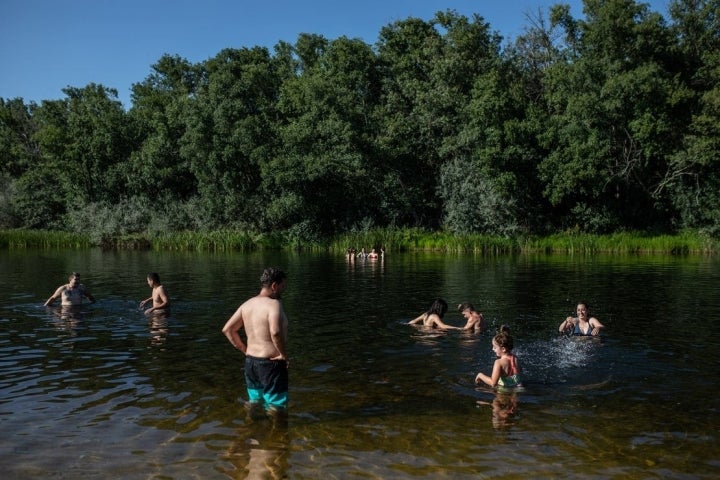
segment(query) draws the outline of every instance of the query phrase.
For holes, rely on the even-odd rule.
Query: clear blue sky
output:
[[[2,0],[0,7],[0,97],[7,99],[21,97],[27,102],[65,98],[61,88],[68,86],[81,88],[90,83],[97,83],[117,90],[121,101],[129,109],[130,86],[145,79],[151,72],[151,66],[165,54],[178,55],[195,64],[215,56],[223,48],[265,46],[271,49],[280,40],[294,44],[299,33],[320,34],[331,40],[343,36],[360,39],[374,45],[382,26],[414,16],[429,21],[436,12],[451,9],[469,17],[476,12],[507,40],[517,37],[528,24],[527,14],[536,15],[540,8],[545,14],[551,4],[568,3],[575,18],[583,17],[581,0],[308,0]],[[647,0],[652,9],[665,15],[667,0]]]

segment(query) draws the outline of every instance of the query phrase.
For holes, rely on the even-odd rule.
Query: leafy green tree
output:
[[[127,133],[127,115],[117,97],[117,91],[95,84],[90,84],[83,88],[68,87],[62,91],[68,96],[66,100],[51,103],[45,102],[40,108],[42,112],[38,137],[43,150],[44,161],[55,174],[61,190],[64,194],[68,208],[75,208],[79,205],[95,202],[116,202],[125,192],[125,170],[132,145]]]
[[[667,198],[655,195],[668,165],[667,153],[679,139],[685,120],[682,100],[686,95],[683,85],[674,77],[668,56],[672,43],[662,17],[648,11],[647,6],[630,0],[585,0],[585,21],[572,21],[563,8],[552,13],[554,21],[563,22],[569,36],[578,42],[568,44],[567,62],[554,64],[546,70],[545,82],[547,107],[550,115],[542,140],[549,154],[540,164],[541,177],[546,183],[545,195],[564,217],[564,224],[597,231],[610,231],[625,225],[644,228],[667,223]]]
[[[440,206],[435,193],[439,173],[440,159],[438,153],[444,137],[443,132],[449,125],[447,112],[442,111],[447,92],[438,91],[433,81],[432,73],[438,60],[442,57],[442,38],[432,23],[415,18],[409,18],[381,28],[377,47],[383,83],[382,94],[382,105],[378,113],[380,124],[379,147],[385,160],[383,185],[386,195],[383,206],[392,225],[438,226],[440,216]]]
[[[35,138],[37,127],[33,119],[33,110],[38,106],[33,103],[26,105],[21,98],[6,100],[0,98],[0,160],[0,173],[4,173],[14,178],[18,177],[38,162],[40,155],[40,147]]]
[[[465,153],[464,139],[459,138],[463,112],[470,98],[475,79],[482,73],[492,69],[498,58],[500,37],[489,32],[489,26],[477,15],[470,19],[450,11],[439,13],[429,22],[414,18],[398,21],[382,29],[377,47],[383,81],[382,104],[377,116],[380,129],[378,144],[382,151],[385,195],[384,208],[391,224],[437,228],[441,220],[442,203],[436,193],[442,164]]]
[[[288,79],[282,86],[278,107],[284,121],[278,131],[282,147],[264,167],[263,172],[266,190],[277,192],[268,209],[268,220],[273,228],[300,230],[303,235],[315,238],[347,229],[363,218],[373,217],[378,207],[376,182],[377,172],[369,168],[374,152],[372,143],[374,136],[372,117],[379,89],[375,56],[371,48],[360,40],[342,37],[327,44],[319,57],[314,57],[313,63],[302,61],[305,66],[295,78]]]
[[[29,219],[18,212],[17,195],[21,188],[17,183],[19,177],[36,167],[40,161],[40,147],[35,138],[37,127],[31,112],[36,108],[36,104],[27,105],[19,98],[8,100],[0,99],[0,228],[9,228],[22,225]]]
[[[680,226],[706,229],[716,235],[720,230],[720,140],[720,38],[717,33],[720,29],[720,4],[716,1],[680,0],[671,3],[670,12],[674,20],[673,30],[678,41],[678,73],[693,92],[692,118],[689,123],[682,147],[673,155],[663,182],[658,188],[666,188],[672,196],[675,206],[681,213]]]
[[[197,183],[190,170],[190,165],[180,154],[180,141],[186,131],[187,113],[188,105],[196,95],[203,74],[202,69],[177,56],[164,55],[152,68],[154,72],[142,82],[134,84],[132,88],[133,106],[129,112],[137,133],[135,142],[139,145],[131,154],[131,173],[128,177],[128,188],[130,196],[136,195],[148,198],[154,202],[164,198],[171,202],[187,201],[197,193]]]
[[[444,199],[445,209],[443,224],[448,231],[460,234],[474,232],[497,235],[509,235],[517,232],[519,228],[517,221],[517,207],[515,198],[504,193],[497,185],[494,178],[483,176],[481,171],[473,162],[457,158],[442,165],[439,188]]]
[[[277,66],[266,48],[256,47],[251,49],[226,49],[203,64],[206,78],[201,84],[195,100],[189,104],[186,112],[187,130],[181,141],[181,157],[188,163],[190,171],[196,180],[199,198],[212,227],[228,224],[254,226],[258,221],[256,214],[262,209],[260,165],[273,153],[275,108],[280,78],[276,71]]]

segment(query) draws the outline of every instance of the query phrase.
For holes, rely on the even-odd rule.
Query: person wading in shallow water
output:
[[[465,327],[464,325],[463,330],[471,330],[477,332],[482,332],[486,330],[487,326],[484,321],[484,317],[482,313],[478,312],[472,303],[465,302],[458,305],[458,311],[464,316],[467,321]]]
[[[59,297],[61,300],[61,306],[77,306],[82,304],[83,298],[87,298],[91,302],[95,303],[95,299],[90,293],[84,285],[80,283],[80,277],[79,273],[73,272],[68,279],[68,284],[62,285],[51,295],[45,303],[44,306],[51,306]]]
[[[261,289],[258,295],[249,299],[242,304],[224,325],[222,331],[232,345],[245,354],[245,376],[249,400],[248,407],[252,413],[259,407],[263,406],[266,412],[274,416],[286,416],[288,399],[288,371],[289,361],[286,349],[287,343],[288,321],[280,299],[286,287],[286,274],[278,268],[269,267],[265,269],[260,279]],[[243,342],[239,332],[242,328],[246,331],[247,343]]]
[[[161,283],[158,273],[152,272],[147,275],[147,280],[148,286],[152,289],[152,293],[150,297],[140,302],[140,308],[142,309],[147,303],[152,301],[152,306],[144,311],[145,315],[155,314],[153,315],[169,314],[170,302],[166,289]]]

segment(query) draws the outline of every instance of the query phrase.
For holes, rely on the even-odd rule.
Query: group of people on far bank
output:
[[[494,363],[492,372],[489,376],[481,372],[476,375],[475,384],[485,384],[493,388],[498,387],[522,387],[521,370],[518,359],[512,352],[514,342],[509,327],[503,324],[492,340],[492,348],[497,358]],[[457,330],[483,332],[488,328],[481,313],[470,303],[465,302],[458,305],[458,311],[467,319],[464,327],[451,326],[443,322],[443,318],[448,308],[447,302],[441,298],[437,298],[430,304],[429,309],[407,323],[411,325],[418,325],[445,330]],[[587,303],[579,302],[576,308],[577,317],[569,316],[559,325],[559,333],[576,336],[597,336],[604,326],[597,318],[590,316]]]

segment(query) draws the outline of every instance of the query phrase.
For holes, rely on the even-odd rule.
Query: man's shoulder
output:
[[[280,304],[280,300],[272,297],[262,295],[258,295],[250,298],[244,302],[242,306],[253,307],[269,307]]]

